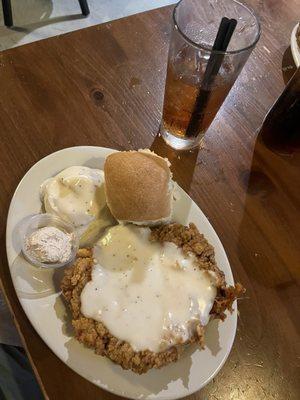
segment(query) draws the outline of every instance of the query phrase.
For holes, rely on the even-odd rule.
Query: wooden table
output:
[[[259,2],[258,11],[262,17],[263,33],[260,41],[206,137],[205,148],[198,152],[176,153],[166,147],[160,139],[155,139],[161,116],[170,26],[170,8],[161,9],[71,33],[6,51],[0,54],[0,106],[1,258],[0,274],[4,291],[38,380],[48,399],[112,399],[116,397],[101,390],[76,374],[59,360],[41,340],[24,315],[13,288],[6,261],[5,246],[5,222],[10,199],[19,181],[27,170],[39,159],[61,148],[77,145],[95,145],[111,147],[122,150],[149,147],[170,158],[175,178],[199,205],[211,221],[226,249],[235,278],[247,287],[247,297],[238,303],[240,315],[235,343],[227,363],[215,379],[191,399],[228,400],[274,399],[295,400],[300,398],[299,363],[299,266],[300,262],[299,233],[300,188],[299,175],[300,155],[296,153],[286,156],[274,153],[264,146],[257,136],[257,131],[268,109],[283,89],[285,76],[293,70],[288,51],[290,33],[296,21],[296,1]]]

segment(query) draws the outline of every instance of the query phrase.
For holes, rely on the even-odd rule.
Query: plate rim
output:
[[[234,302],[234,309],[231,315],[233,319],[233,332],[231,341],[229,343],[227,352],[215,370],[199,387],[194,390],[188,390],[186,394],[172,395],[156,393],[154,397],[150,397],[150,394],[144,397],[131,396],[115,391],[110,388],[105,387],[102,383],[98,384],[89,379],[78,372],[68,365],[56,349],[54,349],[49,345],[48,340],[41,336],[31,320],[31,318],[28,314],[23,306],[23,300],[19,297],[17,289],[11,275],[11,264],[9,260],[10,246],[10,239],[8,235],[8,229],[10,225],[12,209],[15,198],[19,189],[32,170],[34,168],[41,162],[46,159],[63,152],[81,149],[84,150],[100,150],[105,152],[108,154],[120,151],[112,148],[99,146],[77,145],[60,149],[43,157],[33,164],[22,177],[17,185],[11,198],[6,221],[6,246],[7,260],[10,274],[15,291],[23,311],[28,319],[31,325],[41,339],[54,354],[69,368],[74,372],[82,377],[92,384],[110,393],[130,399],[138,399],[142,398],[146,399],[169,400],[174,400],[191,395],[202,389],[204,387],[218,374],[226,362],[231,352],[233,344],[235,340],[237,328],[237,301]],[[207,216],[203,212],[196,202],[176,183],[185,194],[196,206],[200,212],[205,217],[210,228],[215,234],[219,243],[219,245],[225,256],[228,262],[232,283],[234,283],[233,273],[226,252],[218,235]],[[56,295],[54,296],[58,297],[61,295]]]
[[[300,23],[298,22],[294,27],[291,34],[291,43],[290,43],[293,59],[297,68],[300,66],[300,48],[297,42],[296,37],[296,32]]]

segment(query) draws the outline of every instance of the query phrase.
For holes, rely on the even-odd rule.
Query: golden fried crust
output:
[[[87,282],[91,280],[91,273],[94,262],[91,249],[80,249],[74,264],[66,270],[61,286],[63,295],[72,312],[72,322],[75,332],[75,336],[78,341],[94,349],[95,353],[109,358],[114,362],[120,365],[125,369],[130,369],[135,372],[141,374],[152,368],[159,368],[172,362],[177,361],[185,346],[192,343],[197,342],[200,347],[204,348],[204,329],[200,324],[196,327],[194,336],[187,342],[179,344],[159,353],[155,353],[148,350],[135,352],[128,342],[120,340],[111,334],[103,323],[84,317],[81,313],[80,295]],[[153,228],[150,240],[161,241],[170,241],[183,248],[184,252],[193,252],[196,256],[199,268],[214,271],[217,276],[217,296],[211,312],[212,316],[224,320],[226,317],[225,310],[232,310],[232,302],[245,291],[240,283],[233,287],[227,287],[223,272],[219,270],[215,262],[213,248],[199,232],[193,223],[188,228],[178,224],[169,224],[157,228]]]
[[[223,272],[216,265],[213,246],[211,246],[205,238],[203,234],[200,234],[196,226],[191,222],[188,227],[177,223],[170,223],[172,224],[163,225],[152,229],[150,240],[161,242],[161,243],[166,241],[171,242],[182,248],[184,253],[193,253],[196,257],[199,268],[209,270],[215,272],[217,279],[217,286],[220,287],[225,285],[225,277]]]

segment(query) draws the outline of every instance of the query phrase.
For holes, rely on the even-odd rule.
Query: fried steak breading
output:
[[[78,341],[95,350],[95,353],[109,358],[114,362],[120,365],[125,369],[130,369],[139,374],[145,373],[152,368],[159,368],[172,362],[177,361],[186,345],[197,342],[202,349],[204,346],[204,327],[198,324],[193,335],[190,340],[172,347],[159,353],[155,353],[148,350],[142,351],[134,351],[130,344],[112,335],[103,323],[84,317],[81,313],[81,305],[80,296],[84,287],[91,279],[91,273],[94,263],[92,249],[80,249],[74,264],[66,270],[61,286],[63,295],[72,313],[72,322],[75,332],[75,336]],[[225,310],[232,311],[232,302],[244,292],[244,288],[239,284],[227,288],[224,275],[216,265],[213,248],[193,224],[186,227],[176,223],[153,228],[151,233],[150,240],[162,242],[169,241],[182,248],[185,253],[191,252],[195,254],[199,269],[214,271],[217,277],[217,295],[211,311],[211,316],[222,320],[226,318]]]

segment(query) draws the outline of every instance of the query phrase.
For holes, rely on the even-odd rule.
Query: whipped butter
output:
[[[216,296],[215,273],[198,269],[193,254],[186,255],[174,244],[169,242],[162,244],[149,241],[150,229],[127,225],[119,225],[109,229],[105,235],[97,243],[94,248],[95,264],[92,271],[92,280],[86,284],[81,294],[81,312],[87,317],[103,322],[112,334],[122,340],[129,342],[135,351],[148,350],[159,352],[175,344],[184,342],[190,338],[194,331],[196,324],[206,325],[209,320],[209,314]]]

